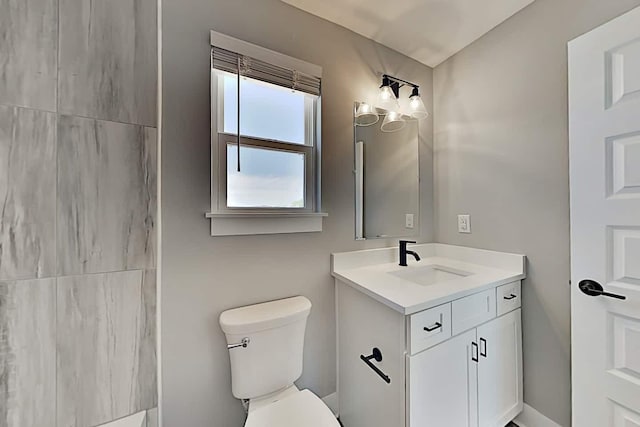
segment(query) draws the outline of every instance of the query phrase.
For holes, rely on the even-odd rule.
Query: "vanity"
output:
[[[521,299],[521,282],[525,277],[525,256],[440,244],[420,244],[409,247],[422,258],[417,262],[410,256],[406,267],[400,266],[398,247],[332,254],[332,271],[336,288],[338,382],[338,409],[341,422],[347,427],[504,427],[523,410]]]

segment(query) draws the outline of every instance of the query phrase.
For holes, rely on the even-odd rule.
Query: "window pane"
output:
[[[305,144],[305,100],[306,94],[248,78],[244,77],[241,80],[241,134],[245,136],[301,144]],[[233,134],[237,133],[237,76],[224,73],[224,121],[223,132]]]
[[[305,170],[305,154],[255,147],[241,146],[240,153],[241,172],[237,172],[237,146],[233,144],[227,144],[227,207],[257,207],[280,208],[304,208]]]

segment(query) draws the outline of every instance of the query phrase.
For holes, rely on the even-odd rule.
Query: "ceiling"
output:
[[[480,37],[535,0],[342,0],[281,0],[286,3],[340,25],[400,52],[433,68]]]

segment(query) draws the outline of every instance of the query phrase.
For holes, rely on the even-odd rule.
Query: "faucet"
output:
[[[413,241],[399,240],[399,257],[400,261],[399,266],[407,266],[407,254],[412,255],[416,261],[420,261],[420,256],[415,252],[407,249],[407,244],[414,244],[417,242]]]

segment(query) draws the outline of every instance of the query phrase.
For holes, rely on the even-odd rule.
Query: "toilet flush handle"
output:
[[[230,344],[227,345],[228,350],[241,347],[243,348],[247,348],[250,342],[250,340],[248,337],[244,337],[241,341],[240,343]]]

